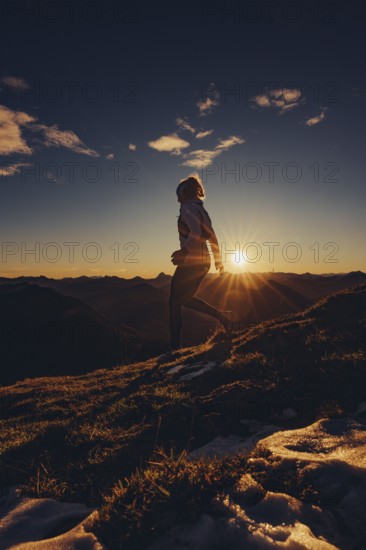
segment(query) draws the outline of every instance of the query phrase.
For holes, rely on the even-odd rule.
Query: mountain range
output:
[[[45,375],[76,374],[133,361],[142,360],[164,352],[169,344],[169,309],[168,305],[171,276],[161,273],[156,278],[146,279],[139,277],[128,279],[107,276],[54,279],[42,276],[36,277],[0,278],[0,358],[4,366],[0,374],[0,384],[8,384],[24,378]],[[233,311],[237,320],[236,329],[243,329],[249,326],[278,316],[303,310],[319,298],[349,287],[366,282],[366,274],[359,272],[345,274],[315,275],[308,273],[302,275],[287,273],[248,273],[235,275],[228,273],[221,277],[210,273],[203,282],[197,295],[220,309]],[[183,345],[196,345],[205,341],[218,328],[215,320],[184,308],[183,319]]]

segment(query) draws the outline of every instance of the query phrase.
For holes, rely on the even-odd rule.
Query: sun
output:
[[[235,273],[243,272],[245,269],[247,263],[245,259],[241,254],[239,258],[235,255],[232,255],[229,262],[228,263],[227,269],[232,272]]]

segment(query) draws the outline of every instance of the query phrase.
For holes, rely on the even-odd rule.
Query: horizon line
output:
[[[0,275],[0,279],[5,279],[14,280],[22,278],[43,278],[57,280],[87,278],[91,279],[110,278],[115,278],[129,280],[137,278],[146,279],[155,279],[161,276],[171,277],[173,276],[162,271],[155,276],[151,277],[144,277],[140,275],[135,275],[131,277],[123,277],[116,275],[85,275],[56,277],[48,276],[43,274],[35,275],[29,274],[25,275],[7,276]],[[359,270],[352,270],[352,271],[313,273],[308,271],[299,273],[291,271],[287,272],[283,271],[267,271],[257,272],[245,271],[238,273],[234,273],[229,271],[225,271],[225,275],[239,276],[254,275],[260,276],[261,275],[274,275],[278,274],[291,275],[312,275],[321,277],[326,276],[347,275],[357,273],[366,275],[366,272]],[[212,276],[215,275],[219,276],[217,273],[208,273]]]

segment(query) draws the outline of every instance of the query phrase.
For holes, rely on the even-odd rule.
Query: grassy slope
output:
[[[366,377],[366,284],[331,296],[301,313],[277,318],[228,337],[218,334],[204,345],[183,350],[170,360],[154,358],[144,362],[76,377],[44,378],[24,381],[13,386],[0,389],[1,411],[0,442],[2,487],[21,483],[28,494],[80,501],[100,507],[100,523],[95,527],[99,535],[112,548],[124,547],[137,548],[177,520],[193,519],[209,506],[213,495],[227,488],[246,468],[246,457],[240,456],[222,461],[204,460],[193,463],[185,456],[188,450],[205,443],[217,435],[236,433],[245,436],[245,426],[238,421],[247,416],[280,423],[273,415],[291,406],[298,412],[297,418],[283,425],[304,425],[321,416],[351,411],[363,400]],[[166,374],[172,366],[212,360],[224,364],[188,382],[178,381],[181,374]]]

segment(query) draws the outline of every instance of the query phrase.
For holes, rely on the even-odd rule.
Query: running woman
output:
[[[224,269],[219,248],[218,241],[209,216],[203,205],[203,200],[205,196],[205,191],[201,182],[197,176],[192,176],[180,182],[176,191],[180,208],[180,215],[178,219],[178,230],[181,249],[173,252],[171,260],[173,264],[177,266],[172,279],[169,302],[171,346],[172,350],[180,349],[181,345],[182,315],[182,305],[213,317],[222,323],[225,329],[229,329],[230,321],[226,314],[232,313],[218,310],[201,299],[194,297],[201,282],[209,271],[211,263],[207,242],[209,241],[214,258],[216,268],[222,276]]]

